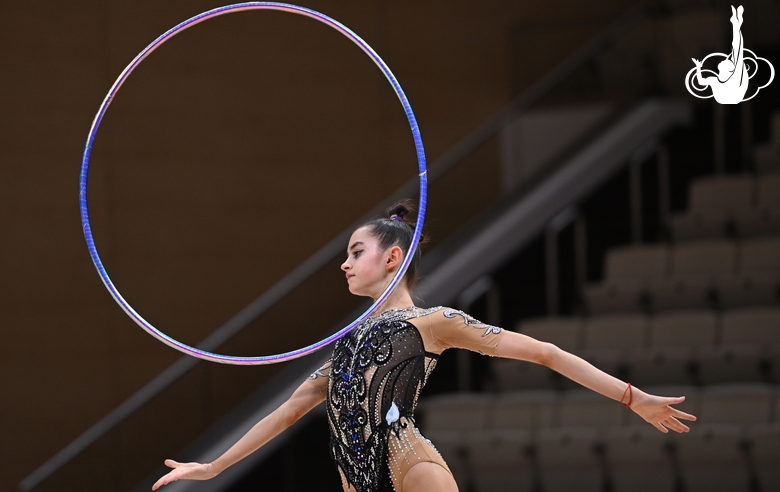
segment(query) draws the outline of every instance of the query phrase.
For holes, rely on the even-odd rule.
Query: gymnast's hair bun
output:
[[[409,220],[409,217],[413,216],[413,212],[415,212],[416,208],[414,201],[408,198],[406,198],[398,202],[386,210],[388,218],[392,218],[396,217],[400,220],[414,228],[414,223]]]

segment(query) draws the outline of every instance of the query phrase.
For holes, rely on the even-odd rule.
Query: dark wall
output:
[[[94,234],[105,266],[124,296],[147,320],[185,342],[197,343],[416,172],[414,149],[401,107],[383,76],[362,52],[336,32],[307,18],[276,12],[247,12],[218,18],[184,32],[153,53],[129,79],[109,109],[94,147],[89,194]],[[92,118],[106,92],[123,67],[156,36],[188,17],[221,4],[203,1],[81,2],[15,2],[4,5],[0,23],[0,207],[3,231],[0,241],[0,318],[3,336],[0,345],[0,463],[0,489],[13,490],[19,481],[176,359],[178,354],[146,335],[116,305],[101,284],[86,250],[79,220],[77,195],[80,157]],[[501,1],[370,2],[321,0],[304,3],[343,22],[369,42],[391,67],[408,94],[420,123],[430,163],[501,107],[522,87],[509,75],[517,51],[513,26],[562,18],[605,19],[635,3],[627,0],[527,2]],[[538,46],[531,35],[521,38],[535,54],[548,49],[550,63],[570,53],[583,40],[540,35]],[[147,436],[151,455],[158,436]]]

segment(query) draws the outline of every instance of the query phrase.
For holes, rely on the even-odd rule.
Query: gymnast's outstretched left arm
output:
[[[679,420],[693,421],[697,418],[670,406],[684,402],[684,397],[661,397],[648,394],[600,370],[581,358],[563,350],[553,344],[537,340],[525,335],[485,324],[458,310],[447,309],[430,316],[429,327],[433,340],[432,347],[438,351],[449,348],[462,348],[493,356],[527,361],[543,365],[594,391],[627,405],[636,413],[659,430],[665,433],[670,429],[678,432],[686,432],[690,429]],[[424,332],[426,326],[421,323]]]
[[[669,429],[679,432],[688,432],[689,428],[679,420],[695,421],[696,417],[670,406],[684,402],[685,397],[662,397],[649,394],[631,386],[624,382],[600,370],[581,358],[565,351],[552,344],[540,341],[518,333],[505,331],[496,349],[496,356],[534,362],[548,367],[576,382],[601,394],[626,405],[646,421],[665,434]]]

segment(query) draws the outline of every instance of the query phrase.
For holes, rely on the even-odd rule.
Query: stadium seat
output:
[[[721,237],[733,235],[735,231],[734,225],[735,217],[741,211],[750,209],[753,205],[755,189],[755,181],[751,175],[737,175],[733,176],[712,176],[698,179],[692,182],[689,189],[689,206],[685,212],[674,215],[671,219],[670,227],[674,240],[679,242],[711,237]]]
[[[610,481],[614,492],[654,492],[675,490],[676,473],[673,464],[674,443],[675,435],[665,434],[645,423],[630,426],[609,428],[605,433],[605,442],[608,460]]]
[[[769,423],[773,416],[773,408],[777,392],[776,388],[771,385],[757,384],[727,384],[705,387],[699,395],[699,420],[708,424],[741,424],[739,425]]]
[[[539,433],[536,444],[542,487],[547,492],[570,492],[574,490],[581,492],[599,492],[603,491],[604,477],[596,451],[599,440],[598,432],[593,428],[582,428],[542,429]]]
[[[761,491],[771,491],[780,490],[780,423],[776,422],[769,424],[760,424],[748,427],[748,437],[750,445],[750,455],[754,466],[755,466]]]
[[[736,213],[734,219],[734,226],[737,236],[745,238],[756,236],[776,235],[780,233],[780,206],[776,205],[761,205],[742,210]]]
[[[493,411],[491,423],[493,428],[500,429],[525,429],[529,430],[555,427],[559,426],[559,412],[562,393],[551,391],[525,391],[521,392],[508,392],[499,394],[495,401],[495,407]]]
[[[691,431],[678,440],[678,457],[686,492],[705,492],[720,491],[749,492],[749,475],[744,459],[741,444],[744,440],[742,426],[731,424],[704,424],[691,426]]]
[[[737,211],[730,213],[722,209],[699,209],[695,210],[690,210],[680,213],[673,214],[669,224],[672,237],[676,242],[689,241],[706,238],[726,237],[732,235],[736,229],[736,217],[742,217],[741,211]]]
[[[532,444],[530,433],[526,431],[501,429],[480,433],[471,439],[470,454],[473,480],[478,492],[503,492],[509,490],[513,490],[532,492],[532,483],[534,472],[531,466],[534,462],[528,455],[528,451]]]
[[[755,307],[730,310],[723,313],[721,339],[722,343],[736,344],[741,343],[780,344],[780,307]]]
[[[712,239],[693,242],[676,245],[671,251],[671,272],[672,276],[695,275],[703,275],[711,277],[722,275],[731,275],[736,271],[737,257],[737,248],[733,241]]]
[[[776,273],[780,273],[780,236],[769,236],[771,237],[755,238],[744,241],[739,248],[739,270],[743,272],[764,271],[771,271]]]
[[[715,280],[714,288],[717,292],[718,306],[723,309],[737,308],[747,306],[780,305],[780,274],[770,271],[752,271],[750,272],[740,272],[732,276],[724,276]]]
[[[717,326],[717,315],[711,310],[681,310],[661,313],[652,317],[650,321],[650,347],[634,350],[629,357],[630,363],[630,378],[637,384],[690,384],[698,382],[693,361],[696,349],[701,346],[711,346],[715,345]]]
[[[712,275],[706,274],[680,274],[651,283],[648,288],[648,295],[653,312],[683,309],[704,309],[714,307],[717,303],[715,287],[715,281]]]
[[[667,246],[662,244],[654,245],[633,245],[614,248],[606,252],[604,278],[609,279],[632,278],[650,278],[666,275],[669,267],[669,250]]]
[[[669,312],[659,313],[650,319],[650,346],[684,346],[693,347],[703,345],[711,345],[715,344],[718,320],[717,315],[712,310],[682,310]]]
[[[424,418],[424,431],[438,431],[442,430],[455,431],[477,431],[487,428],[490,417],[494,407],[491,402],[492,398],[488,395],[477,393],[455,393],[435,396],[424,400],[419,406]]]
[[[721,345],[711,350],[702,350],[702,373],[705,380],[714,382],[737,381],[754,381],[777,382],[780,377],[780,307],[753,307],[729,310],[722,314]]]
[[[622,424],[627,417],[628,410],[621,404],[587,389],[578,389],[565,392],[565,396],[560,401],[560,406],[558,412],[558,425],[562,427],[579,427],[590,426],[607,427]]]
[[[647,316],[643,314],[612,313],[589,317],[586,321],[584,327],[584,349],[577,354],[600,369],[619,378],[626,378],[629,364],[628,356],[631,350],[647,345],[648,321]]]
[[[647,286],[648,282],[640,279],[622,278],[620,279],[606,279],[600,282],[586,285],[583,290],[583,296],[588,314],[593,315],[617,312],[639,312],[648,311],[649,303],[647,292]]]
[[[646,345],[648,334],[648,317],[643,314],[614,313],[595,316],[586,319],[583,330],[583,349],[629,349]]]

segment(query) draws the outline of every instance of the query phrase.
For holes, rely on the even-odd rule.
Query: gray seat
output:
[[[745,343],[741,344],[727,344],[718,344],[713,347],[700,347],[695,356],[697,369],[697,382],[701,384],[742,383],[769,381],[770,368],[764,368],[764,347],[760,344]]]
[[[654,312],[659,312],[672,310],[705,309],[714,307],[717,300],[714,296],[715,290],[715,281],[712,275],[704,274],[681,274],[662,279],[649,285],[648,289],[650,304]]]
[[[776,422],[770,424],[761,424],[750,426],[748,433],[748,437],[750,444],[750,452],[752,460],[756,469],[761,491],[773,491],[780,490],[780,423]]]
[[[725,424],[700,424],[692,427],[690,432],[678,441],[678,456],[686,491],[695,492],[710,492],[718,490],[740,492],[749,492],[749,477],[740,446],[743,439],[742,426]]]
[[[709,310],[681,310],[661,313],[652,317],[650,321],[650,347],[634,351],[629,358],[631,362],[630,377],[636,384],[689,384],[697,382],[692,366],[696,348],[703,346],[711,346],[715,344],[718,321],[716,314]]]
[[[665,275],[669,268],[669,248],[663,244],[655,244],[653,245],[632,245],[613,248],[607,251],[605,257],[604,278],[609,279],[632,278],[651,278]]]
[[[630,363],[628,355],[635,348],[645,346],[647,341],[648,325],[647,316],[643,314],[614,313],[589,317],[585,322],[583,334],[583,350],[577,354],[600,369],[619,378],[627,378],[627,371]]]
[[[596,446],[600,441],[597,431],[593,428],[582,428],[543,429],[539,433],[536,443],[537,456],[543,490],[547,492],[570,492],[574,490],[581,492],[602,492],[604,480],[596,451]]]
[[[733,276],[736,271],[737,250],[733,241],[712,239],[681,244],[674,247],[671,254],[671,276],[651,284],[649,290],[653,310],[657,311],[677,309],[714,307],[716,303],[715,287],[718,277]]]
[[[648,334],[648,317],[643,314],[616,313],[589,317],[585,320],[583,338],[583,349],[629,349],[646,345]]]
[[[474,393],[454,393],[425,398],[420,402],[419,409],[424,419],[424,432],[448,430],[446,431],[475,431],[486,429],[490,420],[493,407],[490,395]]]
[[[525,429],[529,430],[555,427],[559,426],[559,418],[560,402],[563,397],[561,392],[551,391],[524,391],[520,392],[507,392],[499,394],[496,398],[491,420],[491,427],[497,429]]]
[[[725,311],[722,316],[722,330],[721,337],[723,343],[737,344],[741,343],[780,344],[780,307],[754,307]]]
[[[673,239],[677,242],[691,241],[706,238],[710,238],[725,237],[729,235],[734,221],[733,215],[722,209],[696,209],[673,214],[670,219],[670,231]]]
[[[605,442],[609,467],[609,474],[613,492],[648,492],[673,491],[676,477],[669,454],[674,451],[673,443],[676,436],[662,433],[645,423],[630,426],[609,428],[605,433]]]
[[[752,206],[755,189],[755,181],[751,175],[737,175],[733,176],[712,176],[698,179],[692,182],[689,189],[689,206],[685,212],[672,216],[670,224],[672,235],[675,241],[686,241],[710,237],[722,237],[732,233],[735,214],[748,209]]]
[[[759,206],[780,206],[780,172],[766,174],[758,177],[757,184],[757,202]]]
[[[770,236],[772,237],[756,238],[744,241],[739,248],[739,270],[744,272],[763,271],[768,271],[780,273],[780,236]]]
[[[777,382],[780,378],[780,307],[752,307],[726,311],[722,316],[721,329],[721,346],[709,349],[701,349],[700,354],[702,374],[704,382],[754,381]]]
[[[780,276],[777,272],[765,271],[751,271],[749,272],[740,272],[732,276],[725,276],[715,280],[715,288],[719,307],[726,309],[749,306],[780,305]]]
[[[507,490],[532,491],[533,469],[527,452],[532,445],[530,433],[526,431],[501,429],[474,434],[470,440],[470,448],[471,472],[476,489],[480,492],[502,492]]]
[[[735,214],[734,221],[734,227],[737,235],[744,238],[758,236],[775,235],[780,234],[780,206],[776,205],[761,205],[742,210]]]
[[[676,245],[673,249],[671,255],[671,274],[675,276],[696,275],[705,275],[713,278],[720,275],[731,275],[736,271],[737,259],[737,248],[733,241],[718,239],[711,239]]]
[[[669,267],[669,249],[666,245],[631,245],[610,249],[605,256],[604,278],[602,282],[586,285],[583,294],[589,314],[598,314],[614,312],[640,312],[647,309],[646,293],[648,281],[665,276]]]
[[[731,384],[706,387],[699,395],[699,421],[714,424],[737,424],[743,427],[749,424],[756,424],[769,423],[772,417],[774,402],[777,392],[774,386],[761,384]]]
[[[682,346],[693,347],[703,345],[714,345],[716,337],[718,318],[714,311],[708,310],[681,310],[670,312],[658,313],[650,319],[650,345],[655,346]]]
[[[647,281],[639,278],[619,278],[617,279],[606,279],[600,282],[587,284],[583,290],[583,296],[588,313],[592,315],[617,312],[640,312],[648,310]]]

